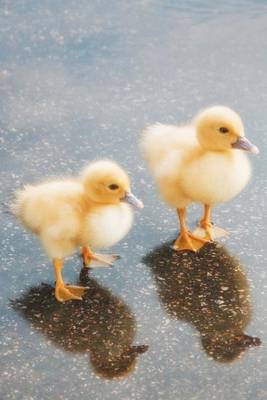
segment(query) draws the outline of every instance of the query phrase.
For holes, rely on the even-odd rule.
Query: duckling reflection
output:
[[[88,288],[82,302],[59,303],[54,300],[53,289],[50,285],[45,284],[32,288],[19,299],[12,301],[12,306],[27,320],[39,331],[55,344],[67,351],[82,353],[86,352],[90,353],[90,360],[95,372],[102,377],[110,379],[125,376],[134,370],[137,357],[148,350],[147,345],[132,346],[136,330],[136,323],[130,309],[119,297],[115,296],[107,289],[101,286],[93,279],[89,277],[88,270],[82,269],[80,277],[81,283]]]
[[[245,274],[237,260],[229,254],[222,246],[214,242],[207,245],[197,254],[190,252],[178,253],[170,248],[170,244],[166,244],[156,249],[145,257],[144,261],[150,268],[156,280],[159,296],[167,312],[170,316],[190,323],[200,332],[202,344],[207,354],[217,361],[224,362],[230,362],[241,356],[248,347],[260,345],[260,339],[246,335],[244,331],[250,319],[251,309],[248,284]]]

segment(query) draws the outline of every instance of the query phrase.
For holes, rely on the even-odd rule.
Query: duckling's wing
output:
[[[45,225],[42,226],[40,232],[40,238],[43,245],[50,257],[55,258],[64,258],[69,255],[75,250],[77,243],[77,238],[79,234],[80,230],[80,221],[72,207],[68,205],[64,205],[58,214],[57,217],[50,221]]]
[[[194,129],[190,126],[184,126],[166,125],[158,123],[148,127],[144,130],[140,145],[145,157],[147,160],[151,169],[152,173],[155,173],[157,168],[170,157],[172,158],[171,153],[175,151],[175,158],[179,157],[179,153],[183,153],[187,149],[196,146],[197,142]]]

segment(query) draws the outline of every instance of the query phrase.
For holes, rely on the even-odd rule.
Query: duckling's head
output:
[[[244,150],[256,154],[260,153],[259,152],[258,148],[251,143],[245,136],[243,123],[239,115],[230,108],[223,106],[214,106],[204,110],[198,114],[194,122],[196,128],[198,140],[201,146],[208,151],[222,151],[236,149]]]
[[[143,203],[139,200],[131,193],[129,177],[121,167],[113,161],[107,160],[100,160],[92,163],[83,170],[81,177],[86,193],[90,199],[97,203],[106,204],[117,204],[121,202],[126,202],[131,204],[138,208],[143,208]]]

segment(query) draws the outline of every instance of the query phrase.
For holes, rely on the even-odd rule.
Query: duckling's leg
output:
[[[86,290],[88,288],[78,286],[66,285],[63,280],[61,270],[62,272],[63,264],[63,260],[61,259],[53,259],[53,264],[55,272],[56,281],[55,292],[55,296],[58,301],[63,302],[69,300],[82,300],[82,296]]]
[[[199,225],[199,226],[205,230],[207,235],[207,239],[212,240],[213,240],[212,225],[210,218],[211,216],[211,206],[206,204],[204,206],[204,214],[202,219],[200,220]]]
[[[177,211],[180,223],[180,233],[178,237],[175,241],[173,247],[176,250],[191,250],[195,252],[202,247],[203,247],[204,244],[208,242],[207,240],[202,238],[198,238],[188,231],[185,220],[186,214],[186,209],[184,208],[178,208]]]
[[[204,238],[210,241],[214,240],[215,238],[228,236],[228,232],[221,228],[214,226],[211,221],[211,206],[206,204],[204,204],[204,213],[202,218],[199,223],[199,227],[192,233],[198,237],[206,237]]]
[[[81,250],[81,254],[83,258],[83,266],[88,268],[96,266],[97,267],[105,267],[109,266],[109,267],[113,266],[114,262],[120,257],[117,255],[113,255],[103,254],[93,253],[91,250],[88,246],[84,246]]]

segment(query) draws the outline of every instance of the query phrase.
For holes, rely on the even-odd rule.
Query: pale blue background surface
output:
[[[48,340],[10,307],[9,299],[18,299],[32,286],[45,282],[53,285],[54,279],[50,263],[39,247],[37,240],[28,234],[6,213],[1,213],[1,258],[0,273],[1,327],[0,336],[1,378],[0,396],[2,400],[59,399],[106,399],[127,400],[131,399],[198,400],[263,400],[267,397],[266,304],[267,300],[266,247],[266,228],[267,66],[267,3],[263,1],[191,1],[149,0],[129,1],[11,0],[0,2],[0,175],[1,179],[0,198],[5,204],[14,190],[25,183],[52,176],[74,174],[89,160],[101,157],[115,158],[131,173],[134,192],[145,202],[145,210],[136,213],[134,230],[113,250],[123,256],[112,270],[93,270],[92,275],[100,284],[108,288],[129,306],[137,324],[136,343],[149,345],[149,350],[139,358],[135,370],[122,380],[103,380],[93,372],[87,354],[72,354]],[[177,230],[176,214],[160,202],[137,146],[140,131],[150,122],[177,123],[189,120],[200,108],[221,102],[237,110],[243,118],[248,136],[260,148],[261,156],[251,158],[254,171],[250,184],[238,198],[217,208],[213,219],[232,233],[226,245],[227,251],[240,259],[251,288],[252,320],[245,331],[262,339],[262,346],[248,351],[242,359],[232,364],[220,364],[208,358],[201,346],[198,333],[188,324],[171,318],[164,310],[157,293],[157,286],[149,269],[141,258],[158,245],[175,237]],[[66,264],[64,275],[67,282],[76,282],[80,269],[80,260],[73,256]],[[200,213],[199,207],[192,207],[188,217],[191,225]]]

